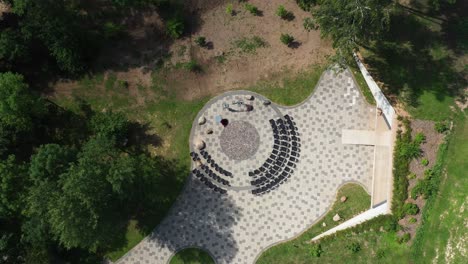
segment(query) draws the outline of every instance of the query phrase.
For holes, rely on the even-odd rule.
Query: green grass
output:
[[[438,121],[442,121],[447,119],[452,113],[450,106],[454,106],[454,97],[452,96],[446,95],[442,97],[438,97],[437,93],[430,91],[423,91],[419,96],[417,103],[417,107],[413,107],[409,106],[407,109],[414,118],[418,119]]]
[[[376,103],[371,91],[361,72],[356,64],[352,64],[351,66],[350,64],[350,69],[359,87],[361,92],[365,98],[368,103],[372,105],[375,105]]]
[[[170,261],[170,264],[214,264],[214,262],[210,255],[204,251],[200,249],[194,248],[190,248],[177,252]]]
[[[297,238],[273,247],[264,252],[258,260],[257,264],[268,263],[312,263],[314,260],[310,253],[310,244],[306,243],[319,234],[337,225],[343,221],[349,219],[363,211],[369,209],[370,203],[370,196],[359,184],[346,184],[340,188],[337,195],[337,199],[334,203],[332,209],[321,219],[318,222]],[[334,222],[332,219],[335,214],[339,214],[343,220],[340,222]],[[341,196],[347,196],[348,200],[344,203],[339,200]],[[326,223],[326,227],[323,227],[322,223]],[[321,257],[316,260],[323,260],[323,258]],[[323,249],[327,252],[326,248]],[[328,255],[326,252],[324,255]]]
[[[265,81],[259,82],[253,86],[246,88],[248,90],[256,92],[265,96],[277,104],[291,106],[302,102],[310,96],[326,67],[327,66],[314,66],[307,70],[291,76],[290,78],[288,74],[281,75],[286,77],[281,78],[279,82]],[[283,85],[280,85],[281,81]]]
[[[444,151],[439,154],[438,159],[445,161],[446,174],[442,176],[442,180],[440,184],[439,194],[429,199],[423,212],[424,219],[422,225],[418,231],[415,242],[412,248],[414,263],[447,263],[446,257],[452,263],[464,263],[466,260],[464,253],[468,247],[468,242],[465,237],[468,232],[466,224],[466,219],[468,219],[468,212],[465,208],[467,201],[466,190],[468,190],[468,179],[466,175],[468,168],[466,157],[468,157],[468,128],[465,113],[459,113],[456,119],[455,128],[450,140],[446,154],[446,158],[440,155],[445,155]]]

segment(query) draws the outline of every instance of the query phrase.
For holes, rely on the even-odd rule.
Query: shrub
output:
[[[351,252],[356,253],[360,251],[361,249],[361,247],[359,243],[355,242],[352,243],[347,245],[346,248],[350,250]]]
[[[317,0],[296,0],[296,1],[300,8],[306,11],[310,11],[312,6],[316,4]]]
[[[443,133],[449,130],[449,127],[447,122],[445,121],[442,121],[435,123],[435,127],[434,125],[435,130],[439,133]]]
[[[287,11],[283,5],[280,5],[277,10],[275,14],[283,19],[291,19],[293,18],[293,14],[291,12]]]
[[[417,222],[417,219],[414,217],[412,217],[407,221],[412,224]]]
[[[402,156],[406,158],[406,159],[410,159],[419,157],[421,154],[421,150],[419,144],[418,144],[415,142],[408,142],[410,143],[403,144],[400,149]]]
[[[427,158],[423,158],[421,161],[421,164],[424,166],[428,166],[429,162]]]
[[[406,233],[404,234],[400,237],[397,238],[397,242],[401,244],[404,243],[408,242],[409,241],[411,237],[409,233]]]
[[[419,211],[419,209],[417,205],[412,203],[406,203],[403,207],[404,212],[408,215],[416,215]]]
[[[264,47],[268,45],[266,41],[261,38],[257,36],[255,36],[251,38],[243,38],[238,40],[234,42],[234,44],[237,48],[241,49],[242,52],[251,53],[255,53],[257,48]]]
[[[416,174],[415,173],[411,173],[406,177],[409,179],[415,179],[416,178]]]
[[[105,37],[109,39],[113,39],[118,37],[119,35],[123,34],[123,26],[119,25],[114,24],[116,23],[110,22],[105,22],[103,26],[103,32]]]
[[[383,229],[388,232],[392,232],[397,230],[398,228],[398,224],[397,220],[393,217],[389,219],[388,219],[384,222]]]
[[[169,19],[166,24],[166,31],[169,36],[175,39],[180,38],[184,32],[184,25],[183,21],[179,18],[171,18],[173,19]]]
[[[386,250],[382,249],[378,249],[376,253],[376,255],[377,259],[381,259],[385,258],[386,254]]]
[[[201,72],[201,66],[194,60],[190,60],[190,61],[183,63],[177,63],[175,67],[177,68],[181,68],[189,71],[196,72]]]
[[[311,255],[315,257],[320,257],[323,252],[321,245],[322,244],[313,244],[311,248]]]
[[[401,130],[397,130],[397,139],[395,144],[394,153],[394,162],[393,173],[394,177],[392,206],[392,210],[397,218],[401,219],[404,215],[403,205],[408,197],[408,180],[407,175],[410,173],[409,168],[409,164],[411,160],[408,154],[407,145],[412,145],[411,134],[411,130],[410,121],[406,118],[402,118],[401,122],[404,126],[405,130],[404,134]],[[419,155],[419,148],[417,148],[418,152]]]
[[[424,143],[426,139],[425,135],[421,132],[419,132],[415,135],[414,140],[415,143],[420,145],[420,144]]]
[[[435,166],[435,170],[431,169],[426,170],[424,173],[424,177],[423,179],[418,181],[418,182],[413,188],[411,191],[411,197],[414,199],[421,195],[426,199],[436,193],[438,186],[437,187],[438,177],[435,177],[436,173],[440,173],[440,166]]]
[[[227,12],[225,13],[232,16],[233,14],[234,16],[234,12],[233,5],[234,4],[230,3],[226,6],[225,12]]]
[[[316,30],[318,27],[313,19],[309,17],[308,17],[303,20],[303,26],[306,31],[310,32],[312,30]]]
[[[247,3],[246,2],[245,6],[244,6],[247,11],[254,15],[258,15],[259,13],[259,11],[257,7],[251,4]]]
[[[202,36],[198,36],[195,40],[195,43],[201,47],[205,47],[207,43],[206,40],[206,38]]]
[[[286,34],[281,34],[280,39],[280,41],[284,44],[289,46],[294,40],[294,37],[290,36],[292,35]]]

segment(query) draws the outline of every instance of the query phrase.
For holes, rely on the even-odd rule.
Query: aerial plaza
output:
[[[376,145],[373,134],[368,140],[368,135],[376,132],[377,119],[381,119],[375,106],[367,104],[348,69],[340,72],[330,69],[323,74],[313,93],[301,104],[290,107],[281,106],[258,94],[247,91],[226,92],[210,100],[199,113],[193,124],[190,139],[192,166],[191,174],[181,195],[161,224],[145,239],[116,263],[167,263],[176,252],[185,248],[194,247],[206,250],[217,263],[254,263],[262,252],[273,245],[297,236],[314,224],[330,209],[338,189],[346,183],[353,182],[360,184],[371,194],[373,188],[374,162]],[[382,188],[381,201],[372,201],[374,206],[386,201],[387,177],[380,179]]]

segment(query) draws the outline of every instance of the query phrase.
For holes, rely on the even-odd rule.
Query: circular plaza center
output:
[[[223,152],[225,154],[231,159],[236,160],[244,160],[249,158],[254,155],[257,151],[259,147],[260,142],[260,138],[259,134],[257,130],[253,125],[248,122],[244,121],[233,121],[224,128],[219,137],[220,141],[220,145]]]

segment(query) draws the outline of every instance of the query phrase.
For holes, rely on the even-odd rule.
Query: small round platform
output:
[[[223,152],[225,154],[231,159],[238,160],[244,160],[249,158],[254,155],[257,151],[259,147],[260,142],[260,138],[259,134],[257,130],[253,125],[248,122],[244,121],[233,121],[224,128],[219,137],[220,141],[220,145]]]

